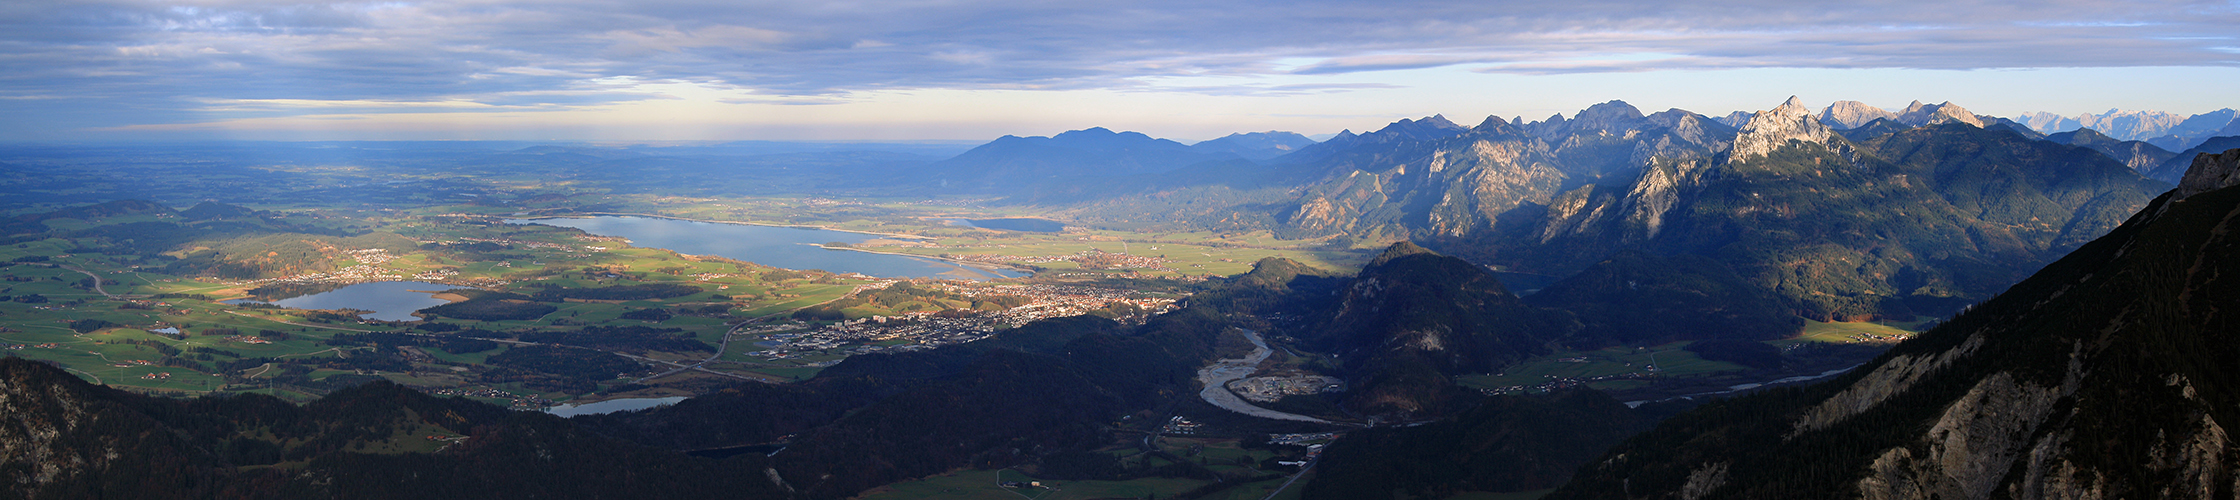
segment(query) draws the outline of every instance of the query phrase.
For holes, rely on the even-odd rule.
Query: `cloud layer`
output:
[[[1382,86],[1372,76],[1350,86],[1283,81],[1301,75],[1369,75],[1374,71],[1452,66],[1488,73],[1543,74],[1742,68],[1890,68],[1941,69],[2240,65],[2240,5],[2230,1],[2183,2],[2033,1],[1696,2],[1589,0],[1560,2],[1348,1],[1152,1],[1081,6],[981,0],[846,1],[610,0],[305,3],[222,0],[177,2],[61,1],[0,3],[0,107],[49,113],[66,103],[85,112],[66,121],[112,124],[126,116],[168,120],[347,110],[358,113],[565,109],[660,97],[635,89],[651,81],[743,90],[772,103],[819,104],[862,92],[926,89],[1142,89],[1223,95],[1334,92]],[[1160,79],[1210,76],[1272,79],[1265,85],[1161,87]]]

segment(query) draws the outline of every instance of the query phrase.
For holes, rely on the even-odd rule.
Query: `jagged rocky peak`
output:
[[[1673,108],[1643,117],[1643,121],[1651,125],[1670,128],[1688,126],[1699,126],[1701,122],[1709,121],[1709,118],[1678,108]]]
[[[1568,123],[1561,113],[1555,113],[1546,119],[1521,125],[1526,132],[1536,137],[1547,139],[1561,135],[1569,130]]]
[[[1835,101],[1822,111],[1819,118],[1823,123],[1844,129],[1850,129],[1859,127],[1880,118],[1896,119],[1898,115],[1889,111],[1868,105],[1861,101]]]
[[[1916,127],[1954,122],[1963,123],[1978,127],[1986,126],[1982,120],[1963,108],[1948,101],[1934,105],[1926,105],[1917,100],[1912,102],[1897,118],[1899,122]]]
[[[1402,119],[1368,135],[1385,136],[1415,140],[1434,140],[1454,136],[1468,131],[1468,129],[1452,122],[1440,115],[1435,115],[1420,119]]]
[[[1725,116],[1717,119],[1718,122],[1730,127],[1739,128],[1748,121],[1749,117],[1754,113],[1751,112],[1739,111],[1735,111]]]
[[[1485,133],[1502,133],[1517,132],[1518,130],[1512,123],[1496,115],[1489,116],[1477,126],[1472,128],[1472,132]]]
[[[1613,100],[1592,106],[1576,114],[1568,123],[1568,132],[1576,134],[1591,131],[1616,134],[1628,130],[1635,130],[1642,126],[1644,117],[1638,109],[1621,100]]]
[[[1794,140],[1807,142],[1822,143],[1834,136],[1832,129],[1815,118],[1811,110],[1805,106],[1799,98],[1792,96],[1788,101],[1772,110],[1754,113],[1742,127],[1734,142],[1728,161],[1736,161],[1763,156]]]
[[[1730,140],[1736,131],[1734,127],[1712,118],[1677,108],[1673,108],[1646,116],[1643,120],[1650,125],[1668,129],[1673,134],[1700,144],[1722,143]]]
[[[2174,197],[2180,199],[2197,194],[2240,184],[2240,149],[2231,149],[2217,154],[2203,153],[2196,156],[2181,181]]]

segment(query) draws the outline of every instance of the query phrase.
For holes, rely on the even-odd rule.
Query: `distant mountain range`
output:
[[[1082,224],[1115,228],[1274,232],[1278,237],[1363,246],[1410,240],[1476,262],[1558,277],[1578,272],[1622,250],[1709,257],[1807,317],[1832,319],[1941,314],[1995,292],[2110,227],[2176,180],[2190,156],[2137,138],[2147,134],[2213,133],[2232,126],[2228,111],[2175,120],[2121,112],[2073,122],[2122,127],[2120,135],[2089,127],[2042,133],[2060,125],[2034,115],[2018,120],[1976,114],[1954,103],[1913,102],[1896,111],[1844,100],[1814,111],[1795,99],[1771,110],[1714,117],[1676,109],[1647,114],[1620,100],[1530,122],[1491,117],[1469,127],[1440,116],[1400,120],[1370,132],[1343,131],[1320,143],[1287,131],[1238,134],[1193,145],[1095,127],[1040,138],[1007,136],[900,178],[896,187],[988,195],[1043,208]],[[1801,260],[1829,264],[1800,273],[1784,263]]]
[[[1211,140],[1201,142],[1191,145],[1193,149],[1207,153],[1230,153],[1250,160],[1263,160],[1291,153],[1318,142],[1295,132],[1275,131],[1267,132],[1238,133]]]
[[[2033,112],[2017,116],[2016,120],[2040,132],[2049,134],[2089,128],[2116,139],[2126,141],[2146,141],[2167,150],[2180,150],[2190,148],[2211,137],[2240,135],[2240,123],[2235,123],[2236,111],[2231,107],[2191,116],[2185,116],[2159,111],[2133,111],[2113,109],[2099,114],[2083,114],[2067,117],[2045,112]]]
[[[1896,112],[1848,100],[1814,111],[1794,99],[1772,110],[1719,118],[1676,109],[1647,114],[1620,100],[1598,104],[1572,115],[1522,123],[1494,116],[1468,127],[1440,116],[1399,120],[1366,134],[1346,130],[1318,144],[1291,133],[1240,134],[1194,145],[1096,128],[1036,138],[1006,137],[930,166],[915,185],[1004,196],[1089,225],[1224,231],[1268,230],[1285,239],[1329,239],[1333,244],[1376,245],[1409,239],[1471,261],[1560,277],[1578,272],[1622,249],[1710,257],[1808,317],[1831,319],[1942,313],[1995,292],[2110,227],[2172,183],[2183,168],[2167,165],[2192,156],[2082,128],[2049,137],[2023,122],[1973,113],[1956,104],[1914,102]],[[1846,263],[1799,274],[1783,263],[1798,260]]]

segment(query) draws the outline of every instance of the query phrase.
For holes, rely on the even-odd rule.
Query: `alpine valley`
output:
[[[1767,109],[1710,115],[1677,109],[1647,113],[1619,100],[1537,120],[1491,116],[1467,126],[1436,115],[1316,140],[1288,131],[1241,133],[1193,144],[1098,128],[983,143],[560,143],[556,142],[63,144],[0,146],[0,276],[0,496],[12,498],[984,498],[1387,499],[1454,498],[2231,498],[2240,493],[2240,449],[2222,425],[2240,420],[2240,322],[2240,254],[2240,124],[2231,112],[1984,116],[1949,102],[1888,109],[1848,100],[1816,108],[1794,97]],[[407,321],[371,319],[379,300],[322,310],[289,306],[299,296],[359,297],[382,281],[443,305],[402,307]],[[826,270],[770,266],[789,251],[834,257]],[[562,417],[547,408],[642,401],[636,409]],[[910,258],[916,274],[857,267],[859,259]]]

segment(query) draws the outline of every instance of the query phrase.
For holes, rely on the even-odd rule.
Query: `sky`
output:
[[[1311,134],[1372,130],[1396,119],[1441,114],[1468,126],[1489,115],[1536,120],[1622,99],[1648,112],[1677,107],[1713,116],[1772,108],[1793,94],[1816,106],[1847,99],[1887,108],[1950,101],[1979,114],[2006,116],[2040,111],[2072,116],[2121,108],[2192,114],[2240,105],[2240,0],[2135,2],[2098,0],[1858,0],[1841,2],[1613,0],[1526,2],[1496,0],[1035,2],[976,0],[848,1],[625,0],[362,2],[0,0],[0,141],[267,140],[984,140],[1003,135],[1043,135],[1098,126],[1193,142],[1237,132],[1283,130]]]

